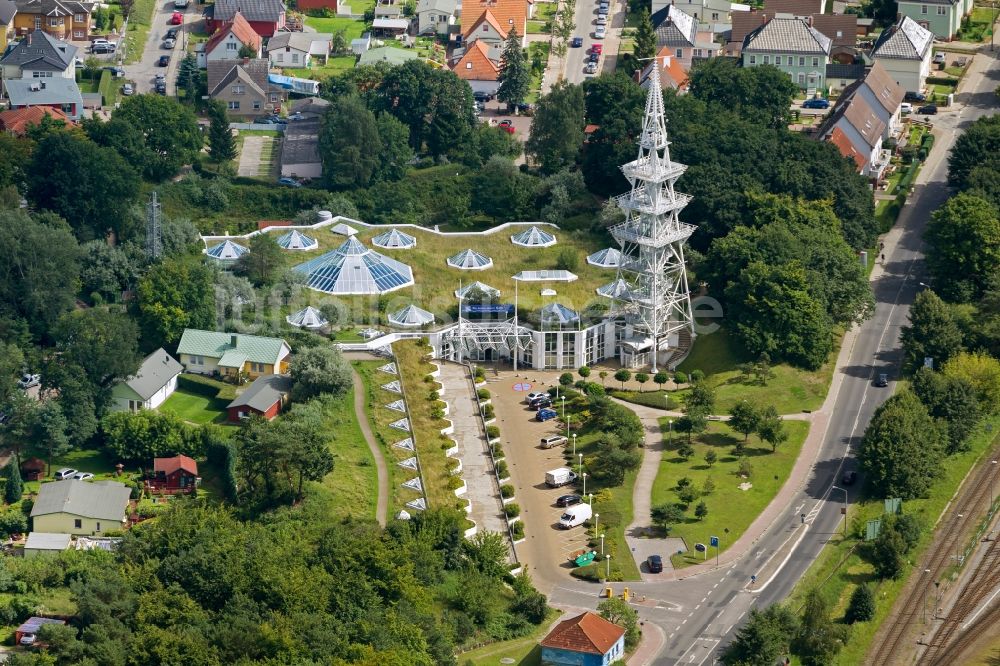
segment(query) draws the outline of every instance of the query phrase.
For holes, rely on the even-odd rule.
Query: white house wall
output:
[[[907,92],[922,91],[930,66],[923,61],[880,58],[876,58],[883,66],[889,75]]]

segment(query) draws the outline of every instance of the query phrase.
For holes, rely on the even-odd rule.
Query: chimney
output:
[[[231,337],[231,344],[234,348],[237,347],[238,335],[236,334],[232,334]]]
[[[807,18],[807,22],[809,27],[813,27],[813,16],[811,15],[810,14]]]

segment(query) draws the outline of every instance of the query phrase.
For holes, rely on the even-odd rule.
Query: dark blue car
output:
[[[830,103],[827,99],[819,98],[813,98],[815,99],[810,99],[804,102],[802,106],[806,109],[826,109],[830,107]]]
[[[557,417],[557,412],[553,410],[549,409],[540,409],[536,415],[536,419],[542,422],[553,419]]]
[[[571,42],[571,46],[574,48],[578,48],[582,47],[583,43],[583,41],[582,37],[574,37]]]

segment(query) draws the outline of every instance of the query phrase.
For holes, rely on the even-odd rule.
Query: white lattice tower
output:
[[[693,321],[683,248],[696,227],[680,222],[679,213],[691,200],[690,195],[677,193],[673,185],[685,171],[687,165],[671,162],[659,72],[659,61],[654,60],[651,74],[637,159],[620,167],[632,187],[628,193],[614,199],[625,214],[625,221],[610,230],[624,255],[617,275],[631,287],[614,300],[613,311],[624,316],[636,332],[645,334],[652,339],[652,370],[656,372],[657,352],[667,344],[670,335],[687,328],[693,334]]]

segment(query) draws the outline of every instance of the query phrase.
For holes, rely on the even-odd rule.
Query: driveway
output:
[[[186,10],[175,10],[172,0],[166,0],[157,5],[142,56],[138,62],[126,66],[126,78],[134,82],[138,93],[154,93],[155,74],[165,74],[167,87],[166,92],[168,96],[176,96],[176,84],[178,61],[184,56],[186,43],[186,32],[196,20],[200,20],[200,11],[195,3],[191,3]],[[178,42],[173,50],[168,51],[161,47],[166,31],[172,27],[180,27]],[[171,26],[169,21],[174,11],[181,11],[185,23],[181,26]],[[156,63],[161,55],[170,55],[170,62],[168,68],[158,67]]]

